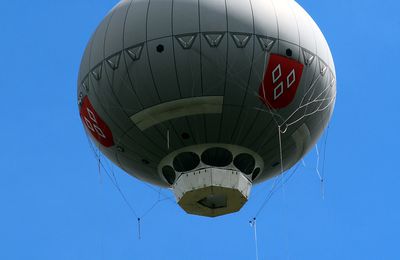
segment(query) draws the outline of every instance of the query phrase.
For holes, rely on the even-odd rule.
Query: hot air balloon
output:
[[[145,182],[172,189],[179,205],[190,214],[214,217],[238,211],[248,201],[252,185],[265,181],[286,171],[298,162],[318,140],[331,118],[336,96],[336,77],[334,64],[328,44],[317,25],[302,7],[292,0],[125,0],[117,4],[106,16],[90,39],[81,62],[77,88],[79,111],[85,130],[104,155],[129,174]]]

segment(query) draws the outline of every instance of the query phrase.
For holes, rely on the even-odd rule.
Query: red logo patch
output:
[[[112,133],[110,129],[106,124],[100,117],[94,109],[87,95],[82,101],[81,109],[80,110],[80,115],[83,122],[86,127],[91,133],[94,138],[101,144],[106,147],[110,147],[114,145],[113,137]]]
[[[276,54],[271,54],[268,66],[262,83],[259,89],[259,96],[264,104],[275,109],[284,108],[292,102],[294,98],[302,76],[304,65],[298,61]]]

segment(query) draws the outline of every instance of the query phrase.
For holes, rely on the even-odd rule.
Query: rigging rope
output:
[[[318,146],[318,144],[315,145],[315,146],[317,158],[316,167],[316,172],[320,181],[321,193],[322,199],[324,199],[324,180],[319,170],[320,166],[319,168],[320,162],[320,154]]]
[[[279,176],[275,177],[275,179],[273,185],[270,190],[259,209],[255,215],[255,218],[257,218],[262,212],[266,205],[272,197],[283,185],[288,183],[297,171],[300,165],[301,164],[297,164],[289,175],[286,173],[284,173],[285,176],[288,175],[283,181]]]
[[[140,241],[141,237],[141,218],[137,218],[138,224],[138,238]]]
[[[324,188],[323,193],[323,200],[325,197],[325,167],[326,153],[327,145],[327,141],[329,134],[329,130],[330,126],[329,123],[326,131],[326,132],[324,144],[323,156],[322,169],[322,176]]]
[[[133,215],[137,218],[138,222],[138,239],[141,240],[141,220],[146,216],[161,202],[168,200],[173,200],[168,196],[164,195],[161,190],[157,191],[152,187],[150,185],[146,184],[147,187],[154,191],[158,193],[158,198],[156,202],[151,205],[140,217],[134,208],[127,198],[126,196],[120,187],[117,180],[116,176],[111,166],[109,171],[101,159],[101,152],[99,148],[95,147],[87,133],[85,132],[88,139],[89,145],[95,156],[98,166],[98,172],[100,177],[102,176],[101,169],[106,173],[106,175],[113,185],[117,190],[122,198],[124,202],[130,210]],[[100,184],[102,184],[102,178],[100,178]],[[97,148],[97,152],[96,149]]]
[[[257,231],[256,218],[253,218],[253,219],[249,221],[251,227],[252,227],[254,231],[254,235],[255,249],[256,260],[259,260],[258,246]]]

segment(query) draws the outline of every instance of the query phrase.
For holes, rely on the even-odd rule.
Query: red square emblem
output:
[[[80,115],[83,123],[95,139],[101,144],[106,147],[110,147],[114,145],[113,137],[112,133],[110,129],[107,125],[100,117],[94,109],[88,97],[86,96],[82,99],[82,104],[80,110]]]
[[[271,54],[270,57],[266,72],[265,72],[263,81],[259,89],[259,95],[264,104],[274,109],[279,109],[288,106],[293,101],[302,76],[304,65],[296,60],[290,59],[284,56],[275,54]]]

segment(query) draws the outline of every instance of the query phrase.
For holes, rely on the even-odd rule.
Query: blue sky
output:
[[[188,216],[170,200],[163,201],[142,219],[142,239],[138,240],[136,218],[104,174],[99,176],[96,162],[81,126],[76,103],[76,80],[82,53],[91,34],[104,15],[117,1],[105,0],[65,1],[1,1],[0,23],[2,59],[0,63],[0,79],[2,119],[0,125],[2,145],[0,160],[0,259],[97,259],[183,259],[256,259],[253,232],[247,221],[256,213],[272,185],[271,181],[256,187],[248,204],[240,213],[215,219]],[[300,4],[311,14],[321,28],[330,44],[337,70],[338,94],[335,112],[330,126],[325,165],[325,200],[321,198],[320,184],[315,170],[316,160],[315,149],[310,153],[291,180],[273,196],[258,218],[257,225],[260,259],[325,259],[377,259],[391,260],[400,259],[398,249],[400,229],[399,188],[400,184],[398,167],[400,139],[398,134],[400,123],[398,112],[400,90],[398,64],[400,57],[400,3],[396,1],[348,0],[322,1],[300,0]],[[158,198],[158,193],[114,167],[120,186],[139,215],[144,214]],[[165,195],[173,197],[168,191],[162,191]]]

